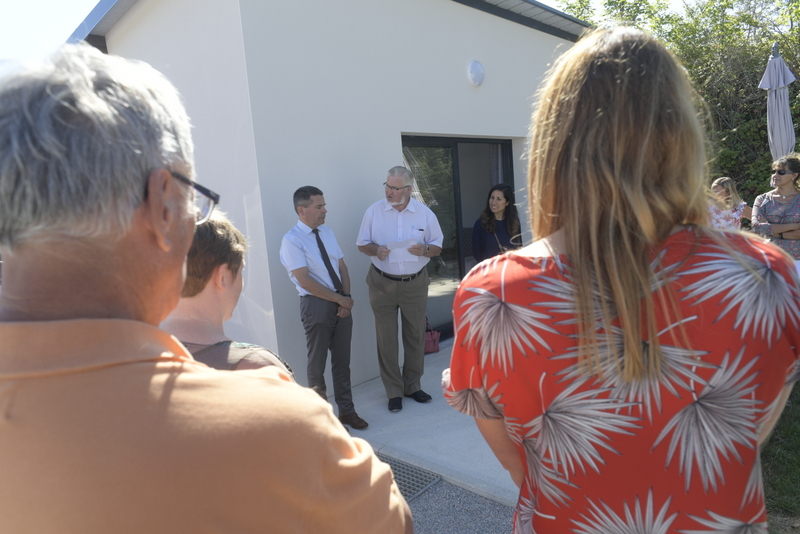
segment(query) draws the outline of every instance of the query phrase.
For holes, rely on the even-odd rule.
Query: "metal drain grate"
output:
[[[434,473],[416,467],[406,463],[379,453],[376,453],[380,460],[388,464],[391,468],[396,482],[401,493],[407,501],[411,501],[440,480],[440,476]]]

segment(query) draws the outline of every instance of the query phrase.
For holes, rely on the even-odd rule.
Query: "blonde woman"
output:
[[[528,184],[534,244],[475,267],[459,286],[454,305],[455,337],[451,365],[442,378],[449,404],[474,418],[490,447],[520,489],[513,528],[519,533],[767,531],[758,449],[779,416],[794,381],[798,380],[797,353],[800,292],[792,263],[773,245],[738,234],[723,235],[708,225],[704,136],[693,100],[696,96],[680,64],[664,46],[639,30],[622,28],[594,31],[562,55],[545,78],[531,122]]]
[[[741,229],[741,218],[752,219],[752,209],[741,198],[738,193],[735,182],[729,177],[722,177],[715,180],[711,186],[711,190],[713,197],[709,203],[710,218],[712,226],[722,229]]]

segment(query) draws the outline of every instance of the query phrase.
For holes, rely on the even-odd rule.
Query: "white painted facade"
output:
[[[105,35],[109,53],[145,60],[164,73],[181,91],[194,125],[198,181],[222,195],[221,207],[249,239],[244,291],[237,312],[225,327],[230,337],[276,349],[295,369],[299,383],[305,383],[306,340],[299,316],[299,297],[279,259],[281,237],[296,221],[291,195],[299,185],[315,185],[324,191],[329,210],[327,223],[336,233],[352,278],[354,329],[351,368],[354,385],[378,376],[374,327],[365,280],[370,261],[354,245],[364,210],[382,196],[387,169],[402,163],[401,135],[414,135],[512,139],[516,188],[524,189],[526,163],[523,159],[532,97],[548,64],[572,42],[449,0],[138,0]],[[470,84],[466,69],[474,59],[485,68],[485,80],[479,88]],[[524,207],[528,199],[518,192],[517,202]]]

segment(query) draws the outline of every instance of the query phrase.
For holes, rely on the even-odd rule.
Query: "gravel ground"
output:
[[[787,516],[768,512],[768,525],[770,534],[795,534],[800,533],[800,516],[796,517]]]
[[[441,480],[410,501],[409,505],[413,515],[415,534],[511,534],[512,527],[513,509],[509,507],[484,498],[445,481]]]
[[[507,534],[511,532],[513,515],[512,508],[481,497],[455,485],[440,480],[409,502],[414,520],[415,534]],[[800,517],[783,516],[769,513],[769,534],[793,534],[800,533]]]

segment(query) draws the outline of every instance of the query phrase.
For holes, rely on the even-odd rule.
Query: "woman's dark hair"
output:
[[[773,162],[772,167],[774,169],[782,168],[788,170],[792,173],[800,173],[800,154],[794,153],[786,155]],[[797,175],[799,176],[794,179],[793,184],[796,188],[800,188],[800,174]]]
[[[500,184],[495,185],[491,188],[487,196],[486,206],[480,215],[481,225],[486,232],[492,233],[496,230],[497,220],[491,210],[489,201],[494,191],[500,191],[509,203],[505,208],[504,217],[505,222],[508,233],[512,238],[520,234],[520,224],[515,201],[514,191],[512,187],[506,184]]]

